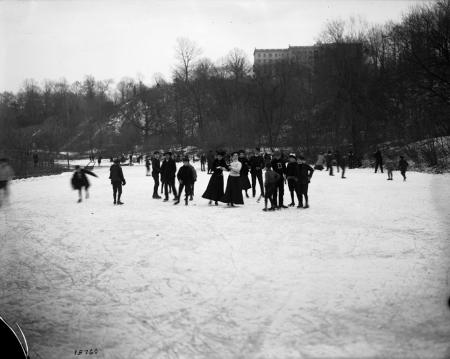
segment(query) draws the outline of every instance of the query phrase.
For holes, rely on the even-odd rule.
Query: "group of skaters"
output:
[[[287,156],[280,151],[276,151],[272,154],[260,152],[260,148],[256,148],[250,156],[243,150],[228,154],[224,151],[209,152],[200,156],[201,171],[207,171],[211,176],[202,198],[209,200],[209,205],[218,205],[220,201],[230,207],[244,204],[244,197],[249,198],[248,190],[252,189],[252,198],[256,197],[256,190],[259,186],[259,194],[257,202],[264,198],[264,211],[273,211],[296,206],[297,200],[297,208],[309,208],[308,189],[314,170],[327,170],[330,176],[334,176],[333,167],[341,171],[341,178],[345,178],[346,166],[353,168],[355,159],[351,151],[344,155],[337,151],[319,154],[314,168],[307,164],[303,156],[292,153]],[[175,205],[179,204],[184,189],[184,202],[186,206],[193,200],[195,183],[197,179],[197,173],[188,156],[182,158],[183,165],[177,170],[176,162],[171,151],[163,152],[155,151],[152,156],[145,156],[147,175],[152,175],[154,182],[152,199],[162,199],[159,193],[159,188],[164,196],[163,202],[169,202],[169,194],[173,194],[173,200]],[[122,159],[116,158],[110,169],[110,178],[113,191],[113,204],[121,205],[122,188],[126,183],[120,163]],[[78,203],[82,201],[82,190],[85,189],[85,199],[89,196],[88,189],[90,185],[86,175],[97,176],[93,172],[76,166],[72,179],[72,187],[78,191],[79,195]],[[375,174],[379,169],[383,174],[383,158],[378,148],[373,154],[375,161]],[[405,181],[408,164],[404,157],[400,156],[398,167]],[[388,181],[393,179],[392,173],[395,167],[389,159],[385,164],[388,174]],[[287,183],[291,202],[286,206],[284,199],[285,186]],[[224,171],[230,172],[225,186],[223,174]],[[178,189],[175,183],[178,179]]]
[[[289,207],[284,204],[284,187],[287,182],[291,196],[291,207],[295,206],[295,197],[299,208],[309,208],[308,195],[308,185],[312,176],[314,169],[306,163],[304,157],[292,154],[286,159],[280,151],[275,151],[273,157],[267,154],[263,155],[258,147],[250,157],[243,150],[234,152],[228,155],[223,151],[218,151],[210,157],[211,152],[200,156],[201,171],[206,171],[206,162],[208,166],[208,172],[211,176],[202,198],[209,200],[209,205],[218,205],[220,201],[230,207],[244,204],[244,197],[249,198],[248,190],[252,189],[252,196],[256,198],[256,188],[258,183],[260,192],[257,201],[264,197],[265,201],[264,211],[273,211]],[[168,201],[170,191],[174,196],[175,205],[180,202],[181,192],[185,188],[185,206],[193,199],[194,191],[194,186],[197,176],[195,169],[189,162],[189,157],[183,158],[183,165],[175,176],[176,164],[170,152],[164,153],[164,158],[161,163],[160,152],[156,151],[153,155],[151,162],[152,169],[151,174],[154,180],[153,199],[160,199],[158,192],[160,182],[164,185],[164,201]],[[225,186],[223,174],[224,171],[230,172]],[[179,180],[179,187],[177,192],[175,185],[175,177]],[[264,180],[262,174],[265,168]],[[248,178],[251,174],[251,182]]]
[[[404,156],[399,156],[399,160],[397,166],[394,160],[390,157],[385,158],[385,168],[387,171],[388,176],[387,180],[393,180],[393,170],[398,169],[403,177],[403,181],[406,181],[406,172],[409,165],[407,161],[405,160]],[[373,155],[375,162],[375,172],[376,174],[379,168],[382,174],[383,172],[383,157],[380,150],[377,148]]]

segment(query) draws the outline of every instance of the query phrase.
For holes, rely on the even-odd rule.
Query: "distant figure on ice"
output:
[[[249,161],[251,177],[252,181],[252,196],[255,197],[256,193],[256,180],[258,181],[260,188],[260,197],[264,196],[264,192],[263,175],[262,171],[265,166],[264,158],[261,156],[259,148],[255,148],[255,152],[251,157]]]
[[[387,172],[388,177],[387,180],[393,180],[393,171],[395,170],[395,166],[393,161],[392,161],[390,157],[385,157],[385,168]]]
[[[146,155],[145,158],[146,175],[146,176],[150,176],[150,160],[148,155]]]
[[[407,161],[404,158],[404,156],[400,156],[400,158],[398,166],[400,171],[403,178],[403,181],[406,181],[406,172],[409,165]]]
[[[224,195],[224,184],[223,171],[226,170],[228,171],[229,169],[224,159],[225,153],[221,152],[217,152],[217,157],[214,161],[212,165],[212,170],[213,172],[206,189],[202,197],[209,200],[209,205],[211,205],[213,200],[216,206],[218,205],[218,201],[221,200]]]
[[[205,153],[202,153],[201,157],[200,158],[201,167],[201,171],[205,171],[206,169],[205,170],[206,160],[207,160],[206,157]]]
[[[352,150],[351,149],[348,153],[348,165],[349,169],[353,169],[355,167],[354,158],[354,154]]]
[[[380,151],[377,146],[375,153],[374,151],[373,155],[375,159],[375,172],[376,174],[379,167],[381,171],[382,174],[383,172],[383,161],[381,151]]]
[[[102,165],[101,164],[102,158],[101,156],[98,156],[97,163],[98,161],[98,166]]]
[[[7,158],[1,158],[0,161],[0,192],[1,190],[0,197],[0,207],[2,204],[3,200],[8,200],[9,196],[9,182],[13,179],[14,175],[14,172],[12,168],[9,164],[9,162]]]
[[[240,176],[242,188],[245,192],[246,198],[250,198],[249,197],[247,190],[251,188],[251,185],[248,177],[249,171],[249,161],[246,156],[245,152],[242,150],[240,151],[239,152],[239,161],[242,165],[240,173]]]
[[[165,152],[165,159],[161,167],[161,177],[164,183],[164,190],[165,196],[164,200],[166,203],[169,199],[169,187],[174,195],[174,200],[177,200],[178,196],[177,195],[177,191],[175,186],[176,164],[172,156],[172,152]]]
[[[295,154],[290,154],[288,163],[286,167],[286,178],[288,182],[288,187],[290,192],[291,198],[291,202],[288,207],[292,207],[295,206],[294,195],[295,192],[299,203],[301,202],[301,196],[299,190],[299,186],[297,185],[298,179],[298,174],[299,166],[297,163]]]
[[[234,207],[234,204],[244,204],[242,193],[242,187],[240,177],[240,173],[242,166],[241,162],[238,161],[239,155],[237,151],[232,154],[230,166],[229,164],[230,173],[228,177],[226,188],[224,196],[219,200],[222,202],[227,203],[228,206]]]
[[[185,193],[185,204],[187,207],[194,182],[194,175],[191,167],[189,163],[189,158],[184,156],[183,160],[183,164],[178,171],[177,178],[179,182],[179,188],[177,200],[174,204],[175,205],[179,204],[181,195],[184,187]]]
[[[86,169],[79,168],[81,167],[77,165],[75,167],[75,172],[74,172],[72,177],[71,182],[73,189],[78,190],[79,197],[78,202],[78,203],[82,202],[82,190],[84,187],[85,191],[85,198],[87,199],[89,198],[89,194],[88,189],[90,186],[90,184],[86,175],[90,175],[95,177],[99,177],[96,174]]]
[[[214,154],[212,150],[209,150],[208,154],[207,155],[207,172],[208,174],[212,173],[212,165],[214,161]]]
[[[331,150],[329,150],[326,155],[325,157],[326,161],[326,166],[327,166],[326,170],[329,171],[329,175],[332,176],[334,176],[333,171],[333,155]]]
[[[314,167],[314,169],[316,169],[322,171],[325,167],[326,161],[324,153],[322,152],[323,153],[319,153],[317,157],[316,163]]]
[[[344,179],[346,178],[345,175],[346,168],[348,159],[346,155],[342,155],[340,158],[340,162],[339,165],[342,171],[341,178]]]
[[[154,180],[154,187],[152,199],[160,199],[161,197],[158,193],[159,184],[160,184],[159,178],[161,170],[160,161],[159,157],[160,155],[159,151],[155,151],[153,155],[152,162],[152,176]]]
[[[279,151],[275,151],[271,164],[272,169],[280,175],[280,179],[278,181],[275,196],[275,205],[277,209],[288,208],[288,207],[284,205],[283,201],[284,193],[284,189],[286,170],[285,162],[281,158],[281,154]],[[278,194],[278,198],[277,197]],[[278,203],[277,200],[278,199]]]
[[[303,156],[299,156],[297,160],[298,166],[298,178],[297,185],[299,186],[298,190],[300,194],[300,199],[297,208],[302,208],[303,204],[302,201],[303,196],[305,200],[305,205],[303,208],[309,208],[308,188],[311,178],[314,172],[314,170],[311,166],[307,164]]]
[[[133,164],[133,154],[130,154],[129,157],[129,165],[132,166]]]
[[[119,159],[115,159],[113,165],[111,165],[110,170],[110,174],[109,178],[111,182],[113,189],[113,193],[114,205],[118,204],[119,205],[125,204],[121,201],[122,190],[122,186],[125,186],[126,183],[121,166],[120,165],[120,161]]]
[[[282,178],[277,172],[273,171],[272,167],[270,163],[266,163],[265,181],[264,186],[265,186],[264,190],[265,196],[265,206],[263,211],[273,211],[277,208],[276,203],[276,195],[278,183]],[[268,210],[267,206],[269,200],[270,202],[271,206]]]

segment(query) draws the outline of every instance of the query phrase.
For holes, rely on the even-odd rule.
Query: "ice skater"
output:
[[[264,192],[265,196],[264,200],[265,206],[262,211],[276,211],[276,196],[277,186],[279,181],[282,177],[276,172],[272,168],[270,163],[266,163],[265,180],[264,187],[265,185]],[[268,209],[267,205],[270,200],[271,207]]]
[[[387,180],[393,180],[393,172],[395,168],[394,162],[388,157],[386,157],[385,160],[385,168],[387,172],[388,177]]]
[[[375,153],[374,151],[373,156],[375,159],[375,172],[376,174],[379,167],[381,171],[382,174],[383,172],[383,160],[381,152],[377,146]]]
[[[256,181],[258,181],[260,189],[260,197],[264,196],[264,192],[263,175],[262,171],[265,165],[264,158],[261,156],[259,148],[255,148],[255,152],[251,157],[249,161],[251,177],[252,192],[252,196],[255,197],[256,193]]]
[[[161,167],[161,177],[164,182],[164,193],[165,195],[164,202],[167,202],[169,199],[169,189],[171,190],[174,196],[174,200],[176,201],[178,197],[177,192],[175,185],[175,177],[177,168],[171,152],[167,152],[163,155],[165,155],[165,159]]]
[[[315,170],[319,170],[322,171],[325,167],[326,161],[324,153],[323,152],[318,154],[316,162],[314,168]]]
[[[7,158],[1,158],[0,161],[0,206],[2,205],[3,201],[8,201],[9,197],[9,182],[13,179],[14,175],[14,172],[12,168],[9,164],[9,162]]]
[[[82,190],[84,187],[85,193],[85,199],[89,199],[89,190],[90,184],[88,179],[86,175],[95,176],[93,177],[98,177],[96,174],[86,169],[79,168],[81,167],[77,165],[75,167],[75,171],[72,176],[71,180],[72,188],[78,191],[79,198],[78,199],[78,203],[82,202]]]
[[[206,161],[207,161],[205,153],[202,153],[201,157],[200,155],[201,171],[205,171],[206,169],[205,170]]]
[[[300,194],[299,204],[298,204],[297,208],[304,208],[309,208],[308,187],[313,174],[314,170],[311,166],[307,164],[303,156],[298,156],[297,160],[298,166],[298,178],[297,185],[299,186],[298,190]],[[305,201],[304,207],[302,201],[302,197],[304,197]]]
[[[407,161],[405,160],[404,156],[400,156],[400,158],[398,166],[400,171],[403,178],[403,181],[406,181],[406,172],[409,165]]]
[[[160,177],[161,169],[160,160],[159,158],[160,154],[158,150],[153,153],[153,157],[151,161],[152,171],[152,175],[154,182],[153,196],[151,197],[154,199],[161,199],[161,196],[159,196],[158,191],[159,186],[160,182],[159,177]]]
[[[99,167],[101,165],[102,157],[99,155],[97,159],[98,165]]]
[[[242,187],[240,177],[240,173],[242,166],[241,162],[238,161],[239,155],[237,151],[232,154],[231,161],[229,167],[230,173],[228,177],[226,188],[224,195],[220,200],[222,202],[227,203],[228,206],[232,207],[236,204],[244,204],[242,193]]]
[[[148,155],[146,155],[145,158],[146,175],[146,176],[150,176],[150,167],[151,163]]]
[[[274,158],[272,159],[271,164],[272,169],[280,175],[280,179],[278,180],[275,197],[275,205],[277,209],[288,208],[288,207],[284,205],[283,201],[284,193],[284,185],[286,181],[285,174],[286,176],[286,167],[284,162],[281,158],[281,154],[278,150],[274,154]]]
[[[189,197],[191,196],[192,187],[194,183],[194,176],[193,172],[189,163],[189,158],[184,156],[183,160],[183,164],[178,171],[177,176],[179,183],[178,197],[174,204],[175,205],[179,204],[181,196],[184,188],[185,194],[185,205],[187,206],[189,201]]]
[[[224,183],[223,172],[224,170],[228,171],[229,168],[224,159],[225,152],[217,152],[217,156],[212,165],[212,174],[207,187],[202,197],[209,200],[209,205],[212,205],[213,200],[216,206],[218,205],[218,201],[224,196]]]
[[[291,202],[288,207],[292,207],[295,206],[294,193],[296,194],[299,204],[301,200],[301,196],[299,192],[299,186],[297,185],[298,179],[298,174],[299,166],[297,163],[295,154],[290,154],[289,157],[289,161],[286,167],[286,178],[288,183],[288,187],[290,192],[291,198]]]
[[[197,173],[195,167],[191,164],[189,162],[189,158],[187,156],[184,158],[188,158],[188,166],[191,170],[193,175],[194,180],[191,186],[190,195],[189,200],[192,201],[194,196],[194,191],[195,183],[197,180]]]
[[[121,205],[125,204],[121,201],[122,190],[122,186],[125,186],[126,183],[121,166],[120,165],[120,161],[119,159],[115,159],[113,165],[111,165],[110,170],[110,174],[109,178],[111,182],[113,189],[113,193],[114,205]]]
[[[245,152],[243,150],[239,151],[239,161],[242,165],[240,173],[240,177],[242,188],[245,192],[245,194],[246,198],[250,198],[249,197],[247,190],[251,188],[251,185],[248,177],[249,169],[249,161],[246,156]]]
[[[330,172],[329,173],[330,176],[334,176],[333,171],[333,155],[331,150],[329,150],[326,155],[325,157],[326,163],[327,168],[325,169]]]

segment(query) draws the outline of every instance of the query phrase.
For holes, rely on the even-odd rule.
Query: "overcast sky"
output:
[[[369,23],[383,23],[389,20],[397,21],[412,6],[421,1],[385,0],[333,0],[287,1],[223,0],[106,1],[55,0],[51,1],[0,1],[0,91],[19,89],[25,79],[32,78],[40,82],[46,79],[57,80],[64,77],[70,82],[81,80],[87,73],[99,79],[112,79],[117,82],[124,77],[143,77],[145,83],[152,83],[154,74],[160,72],[169,80],[174,63],[174,50],[177,37],[188,37],[201,47],[204,56],[216,61],[235,47],[243,49],[251,62],[254,48],[284,48],[289,45],[310,45],[316,41],[327,20],[339,18],[347,19],[351,16],[360,16]]]

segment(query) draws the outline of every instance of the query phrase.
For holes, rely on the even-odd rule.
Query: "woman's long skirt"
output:
[[[223,197],[224,193],[224,182],[223,175],[215,175],[213,174],[210,179],[207,187],[202,197],[203,198],[213,201],[218,201]]]
[[[241,175],[241,180],[242,188],[243,190],[247,190],[251,188],[251,184],[249,180],[248,175]]]
[[[232,176],[228,176],[227,184],[224,196],[219,200],[222,202],[227,203],[240,204],[244,204],[242,193],[242,189],[241,178],[239,177]]]

